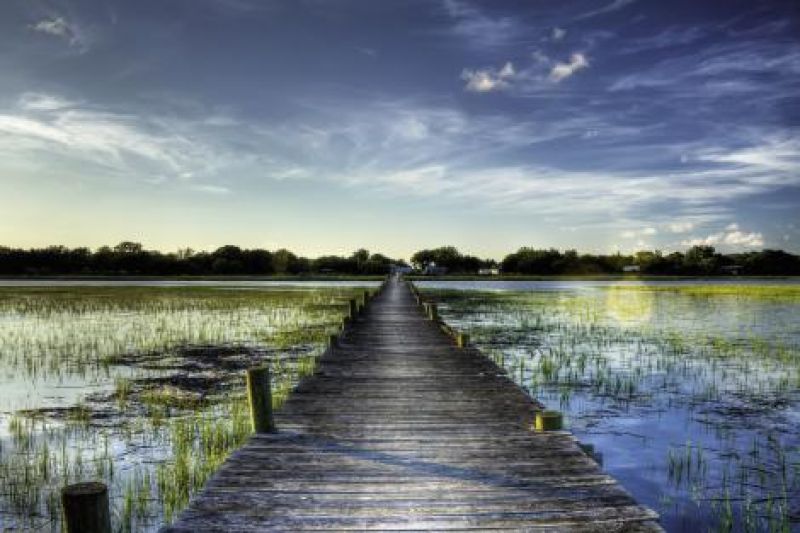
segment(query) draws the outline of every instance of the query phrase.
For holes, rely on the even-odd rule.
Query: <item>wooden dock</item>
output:
[[[343,333],[339,346],[324,353],[314,374],[301,382],[275,417],[279,433],[257,435],[230,457],[168,531],[475,530],[661,531],[654,511],[640,505],[580,449],[575,438],[567,431],[535,432],[531,428],[538,406],[490,360],[473,347],[458,348],[436,323],[425,317],[406,281],[392,279]]]

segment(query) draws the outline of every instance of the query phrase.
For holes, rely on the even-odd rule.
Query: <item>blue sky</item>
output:
[[[0,244],[26,247],[59,243],[94,247],[130,238],[161,250],[210,249],[227,243],[270,248],[287,247],[305,254],[346,253],[360,246],[406,258],[417,248],[451,244],[471,253],[499,258],[521,246],[572,248],[596,252],[657,248],[669,251],[704,242],[726,251],[774,247],[800,252],[800,13],[796,2],[612,0],[549,1],[399,0],[219,0],[85,1],[5,0],[0,13]]]

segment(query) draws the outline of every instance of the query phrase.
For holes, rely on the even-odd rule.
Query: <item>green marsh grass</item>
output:
[[[316,359],[348,310],[349,299],[363,293],[363,289],[336,288],[251,290],[202,288],[79,288],[63,289],[0,289],[0,386],[11,392],[0,400],[0,520],[10,528],[61,531],[58,493],[63,484],[90,479],[104,480],[111,488],[113,529],[123,531],[151,531],[172,520],[232,451],[241,446],[251,433],[245,397],[243,370],[268,361],[273,372],[273,404],[279,408],[300,378],[313,372]]]
[[[532,291],[424,290],[426,296],[438,302],[443,319],[469,335],[472,340],[531,395],[565,412],[579,438],[595,439],[607,462],[633,494],[661,511],[666,527],[680,528],[691,522],[699,531],[786,531],[800,527],[800,386],[800,286],[714,285],[647,286],[620,285],[602,288]],[[635,470],[614,470],[615,464],[636,464]]]

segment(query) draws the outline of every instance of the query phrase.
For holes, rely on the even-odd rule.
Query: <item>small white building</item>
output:
[[[639,265],[624,265],[622,271],[625,273],[633,273],[640,272],[641,269]]]
[[[500,271],[499,268],[482,268],[478,270],[478,275],[494,276],[499,275]]]

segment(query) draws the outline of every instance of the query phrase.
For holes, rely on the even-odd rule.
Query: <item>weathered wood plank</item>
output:
[[[334,347],[324,354],[315,373],[301,382],[275,417],[278,433],[252,436],[248,444],[231,456],[168,531],[342,531],[363,530],[534,531],[538,530],[605,531],[660,531],[655,513],[639,504],[579,448],[574,437],[566,431],[535,433],[530,427],[540,406],[474,347],[458,348],[448,330],[426,318],[405,282],[393,279],[348,326]]]

